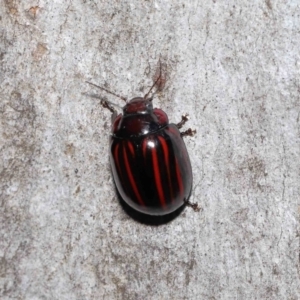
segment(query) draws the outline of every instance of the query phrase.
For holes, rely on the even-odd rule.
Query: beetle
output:
[[[110,139],[110,162],[114,180],[118,191],[122,199],[133,209],[143,214],[155,216],[162,216],[170,214],[186,204],[192,206],[195,211],[199,210],[198,205],[190,203],[188,199],[191,193],[193,180],[191,164],[185,144],[182,137],[188,135],[192,136],[196,131],[189,129],[183,132],[179,131],[189,118],[184,114],[181,121],[177,124],[169,123],[167,114],[161,109],[153,107],[153,97],[148,97],[153,87],[159,83],[160,75],[147,94],[143,97],[135,97],[129,101],[125,98],[104,88],[87,81],[88,83],[124,100],[126,103],[121,114],[117,114],[111,102],[100,98],[103,106],[112,112],[112,123]],[[100,97],[93,95],[89,95],[96,98]]]

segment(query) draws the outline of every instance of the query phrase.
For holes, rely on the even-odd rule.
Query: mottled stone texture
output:
[[[2,0],[0,4],[0,150],[0,299],[270,299],[300,299],[299,258],[300,170],[300,87],[300,9],[298,0],[182,1],[113,1],[79,0],[67,1],[39,0]],[[199,202],[203,209],[199,214],[188,208],[173,221],[159,226],[141,224],[127,215],[118,201],[109,167],[108,148],[110,113],[102,108],[99,101],[81,94],[97,91],[86,84],[86,79],[101,84],[129,98],[144,95],[153,82],[159,56],[167,66],[167,81],[164,90],[156,95],[155,104],[167,112],[172,122],[179,122],[182,112],[190,115],[189,126],[197,129],[197,136],[185,139],[193,166],[194,184],[191,200]],[[98,90],[99,94],[121,105],[123,101]]]

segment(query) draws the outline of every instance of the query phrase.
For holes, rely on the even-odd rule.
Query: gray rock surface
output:
[[[0,299],[9,299],[300,299],[299,230],[300,198],[300,104],[299,100],[300,40],[300,9],[298,1],[232,1],[106,1],[20,1],[5,0],[0,3],[0,133],[1,158],[0,163]],[[165,89],[155,97],[155,105],[164,109],[172,122],[179,122],[182,112],[190,115],[189,126],[197,129],[197,136],[185,139],[193,166],[194,184],[191,200],[199,203],[203,210],[198,214],[188,208],[172,222],[157,227],[138,223],[125,213],[118,201],[109,167],[108,148],[110,114],[98,101],[81,94],[97,91],[86,84],[86,79],[101,84],[127,97],[144,95],[152,83],[159,57],[166,63],[168,76]],[[102,95],[122,105],[120,100],[98,91]]]

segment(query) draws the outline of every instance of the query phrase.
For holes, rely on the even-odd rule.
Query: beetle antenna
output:
[[[155,82],[153,84],[148,92],[144,97],[144,99],[147,99],[148,96],[154,87],[156,84],[157,86],[157,84],[161,78],[162,73],[161,70],[161,62],[159,59],[160,68],[159,75]],[[159,87],[154,93],[152,97],[153,98],[155,94],[159,89]]]
[[[102,101],[100,102],[105,102],[109,104],[117,107],[121,109],[123,109],[122,106],[121,106],[110,101],[105,99],[105,100],[99,96],[94,94],[82,93],[83,95],[88,96],[92,98],[99,99]]]
[[[87,81],[85,82],[93,86],[103,90],[110,94],[111,94],[121,99],[126,102],[127,100],[128,99],[115,93],[110,91],[107,89],[97,85],[91,82]]]

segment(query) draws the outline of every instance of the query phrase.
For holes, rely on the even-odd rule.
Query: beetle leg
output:
[[[197,204],[199,203],[192,203],[188,200],[184,199],[184,203],[188,206],[192,208],[195,212],[199,212],[201,209],[201,207]]]
[[[116,110],[114,109],[112,105],[111,105],[105,100],[101,99],[101,105],[105,108],[109,109],[112,114],[111,117],[111,122],[113,123],[116,118],[118,114]]]
[[[113,107],[113,106],[108,103],[107,101],[102,99],[101,101],[101,105],[105,108],[109,109],[113,114],[117,112],[116,111]]]
[[[187,131],[181,132],[180,133],[182,137],[187,136],[194,136],[196,134],[196,130],[194,129],[193,131],[190,127],[189,129],[185,130]]]
[[[182,128],[184,124],[188,121],[189,117],[189,116],[188,114],[184,114],[183,116],[182,114],[182,118],[181,121],[177,124],[176,125],[178,129]]]

